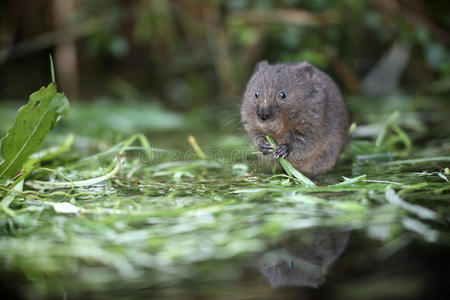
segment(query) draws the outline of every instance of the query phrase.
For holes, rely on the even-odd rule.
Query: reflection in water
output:
[[[305,231],[283,242],[280,247],[261,256],[257,261],[256,265],[259,270],[268,280],[272,287],[295,286],[318,287],[325,281],[325,277],[331,265],[343,252],[347,245],[349,233],[342,231],[320,228],[306,231]]]

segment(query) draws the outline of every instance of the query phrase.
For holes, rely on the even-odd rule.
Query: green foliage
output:
[[[176,131],[168,132],[161,126],[159,136],[154,128],[143,127],[139,118],[131,117],[128,128],[147,128],[149,140],[159,146],[173,136],[167,150],[153,148],[145,135],[133,135],[117,144],[116,124],[109,122],[111,110],[106,108],[103,113],[93,105],[99,123],[105,128],[100,132],[88,132],[60,142],[58,146],[45,148],[38,157],[46,157],[46,164],[35,169],[25,180],[23,189],[19,185],[14,189],[0,184],[0,189],[9,193],[0,205],[0,262],[8,262],[8,271],[18,271],[32,279],[28,284],[41,289],[45,295],[59,295],[61,286],[73,297],[83,293],[110,290],[112,286],[125,290],[156,284],[175,286],[187,278],[192,280],[217,278],[217,267],[227,268],[231,277],[240,279],[241,274],[232,261],[249,259],[306,230],[313,230],[318,227],[345,228],[365,237],[364,244],[378,245],[383,257],[389,257],[412,241],[448,244],[446,218],[449,212],[447,201],[450,190],[448,185],[450,153],[439,150],[439,155],[427,155],[423,146],[413,141],[426,137],[427,131],[410,132],[405,129],[403,116],[411,113],[401,108],[402,113],[386,114],[372,111],[381,122],[369,139],[353,137],[352,144],[368,144],[360,152],[347,154],[338,167],[323,178],[317,177],[318,185],[297,184],[302,180],[287,169],[289,175],[265,173],[261,166],[252,164],[245,156],[237,159],[233,151],[248,144],[241,135],[218,134],[204,119],[201,129],[213,132],[207,137],[199,130]],[[228,149],[221,160],[199,159],[188,143],[188,134],[194,134],[208,158],[208,148]],[[91,115],[87,108],[74,106],[71,115],[75,115],[70,128],[82,129]],[[141,116],[140,112],[155,108],[155,113],[165,114],[162,108],[149,105],[145,107],[116,103],[116,111],[125,110],[129,116]],[[409,152],[403,152],[403,147],[391,147],[389,140],[398,136],[394,126],[400,127],[411,143]],[[360,121],[353,133],[375,124]],[[366,103],[360,100],[361,109],[366,109]],[[108,129],[116,134],[106,136]],[[391,112],[391,102],[385,102]],[[67,152],[68,145],[74,149]],[[235,158],[229,161],[227,155]]]
[[[61,117],[67,116],[69,109],[69,103],[66,97],[62,93],[57,93],[56,84],[52,83],[47,88],[43,87],[37,92],[33,93],[30,97],[29,103],[19,109],[14,125],[9,129],[7,134],[1,141],[1,153],[3,157],[3,161],[0,166],[0,181],[5,181],[13,178],[32,154],[37,151],[41,143],[49,132]]]
[[[296,179],[298,182],[306,186],[315,186],[314,182],[313,182],[307,177],[293,167],[289,161],[282,157],[281,156],[278,160],[281,165],[288,175],[289,176]],[[273,146],[274,144],[274,149],[278,148],[275,142],[272,137],[268,136],[267,135],[267,139]]]
[[[356,91],[358,84],[390,47],[394,41],[405,41],[412,46],[411,58],[400,84],[402,88],[419,89],[421,84],[443,78],[450,74],[450,59],[447,42],[448,36],[444,28],[448,23],[448,7],[441,1],[423,1],[415,8],[405,2],[389,8],[387,3],[372,4],[368,1],[295,0],[269,1],[220,0],[198,1],[92,1],[82,0],[73,10],[67,24],[61,32],[71,37],[83,36],[83,43],[77,44],[81,69],[92,70],[98,84],[90,84],[91,77],[82,75],[80,86],[89,88],[84,95],[99,91],[119,74],[141,89],[154,95],[161,95],[172,105],[182,108],[203,105],[207,103],[223,104],[223,95],[236,96],[242,91],[256,62],[265,59],[273,62],[307,60],[317,65],[335,77],[342,88]],[[48,26],[43,18],[32,18],[23,24],[25,31],[29,30],[28,36],[38,28]],[[14,24],[3,28],[5,36],[15,36]],[[43,49],[37,41],[35,46],[32,38],[30,49]],[[189,91],[181,96],[174,92],[177,88]],[[12,16],[6,8],[2,15],[8,19]],[[14,85],[6,81],[5,86],[12,90]],[[14,73],[18,64],[11,62]],[[111,61],[115,71],[110,73]],[[11,75],[0,78],[8,80]],[[55,43],[50,37],[48,43]]]

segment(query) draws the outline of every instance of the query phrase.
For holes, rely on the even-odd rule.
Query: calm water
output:
[[[67,293],[67,299],[219,299],[444,299],[449,291],[449,247],[437,244],[432,244],[406,237],[389,245],[365,239],[365,233],[334,228],[319,228],[302,231],[292,234],[283,241],[273,244],[265,252],[229,260],[210,261],[188,266],[178,266],[175,270],[185,270],[185,279],[154,282],[152,274],[143,274],[139,279],[111,284],[98,291],[79,294],[76,290]],[[40,298],[38,294],[30,295],[22,284],[27,281],[18,274],[10,275],[3,273],[1,283],[2,299]],[[60,294],[49,299],[62,299],[65,294]]]
[[[294,234],[281,243],[274,244],[265,252],[252,257],[239,260],[204,263],[198,267],[198,275],[179,282],[168,282],[158,285],[150,284],[134,290],[117,290],[106,295],[101,294],[89,295],[95,298],[108,298],[112,296],[143,299],[151,297],[157,298],[196,299],[377,299],[445,299],[448,294],[450,281],[449,272],[450,263],[448,246],[432,245],[416,240],[398,242],[407,244],[397,251],[389,248],[385,245],[365,239],[361,233],[321,228],[323,229],[305,231]]]

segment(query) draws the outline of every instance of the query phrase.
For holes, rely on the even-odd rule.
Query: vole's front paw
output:
[[[274,154],[274,158],[277,159],[280,157],[286,157],[289,153],[289,149],[287,145],[285,144],[280,144],[276,150],[275,150]]]
[[[269,154],[269,153],[273,152],[273,145],[266,140],[265,139],[261,139],[259,140],[258,141],[258,150],[264,154],[265,155]]]

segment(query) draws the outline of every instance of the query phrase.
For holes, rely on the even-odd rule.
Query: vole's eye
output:
[[[259,96],[259,92],[255,92],[255,98],[257,99]]]
[[[285,93],[283,92],[279,92],[278,97],[280,99],[285,99],[286,97]]]

